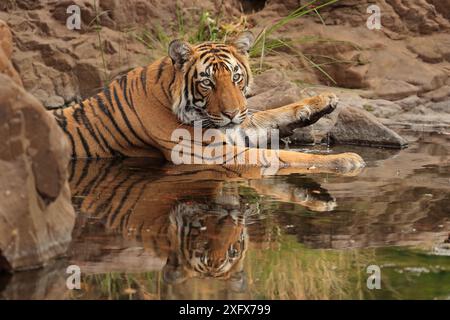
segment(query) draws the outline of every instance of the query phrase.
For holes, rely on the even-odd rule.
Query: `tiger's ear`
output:
[[[233,44],[238,50],[241,54],[248,54],[248,53],[252,46],[255,40],[255,38],[252,32],[248,31],[244,31],[236,38]]]
[[[183,66],[186,61],[188,61],[191,56],[193,52],[193,50],[189,43],[179,39],[177,39],[170,42],[169,46],[168,53],[174,64],[175,65],[180,68]]]

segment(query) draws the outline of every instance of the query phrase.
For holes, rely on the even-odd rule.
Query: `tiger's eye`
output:
[[[208,79],[204,79],[203,81],[202,79],[202,83],[204,86],[208,86],[208,87],[212,85],[212,81]]]
[[[238,82],[241,78],[241,75],[239,74],[234,74],[233,79],[234,82]]]

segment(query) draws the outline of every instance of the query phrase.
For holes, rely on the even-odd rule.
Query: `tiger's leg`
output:
[[[320,212],[332,211],[337,205],[336,199],[323,187],[309,176],[299,177],[296,179],[296,183],[289,182],[289,180],[283,179],[252,179],[248,181],[248,185],[255,190],[261,195],[265,195],[284,202],[296,203],[313,211]]]
[[[321,117],[334,111],[338,103],[338,99],[336,95],[332,93],[323,93],[323,94],[305,99],[301,101],[277,108],[258,112],[250,116],[242,125],[243,128],[248,129],[261,129],[278,128],[282,127],[289,132],[296,128],[308,126],[318,121]]]
[[[358,155],[354,153],[346,153],[326,155],[310,154],[284,150],[241,147],[225,144],[211,148],[209,147],[199,147],[196,152],[189,151],[185,154],[181,156],[177,150],[176,154],[176,160],[170,152],[163,152],[168,160],[177,164],[214,164],[261,168],[264,174],[271,174],[310,173],[333,173],[353,175],[358,174],[365,165],[364,160]]]
[[[279,150],[277,151],[280,164],[280,168],[276,174],[279,175],[284,175],[299,172],[299,169],[304,172],[313,173],[326,173],[324,172],[337,173],[347,175],[356,175],[360,173],[365,164],[364,160],[357,153],[347,153],[324,155],[302,153],[293,151],[283,150]]]

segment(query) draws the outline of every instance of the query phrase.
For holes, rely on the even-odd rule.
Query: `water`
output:
[[[79,161],[73,164],[71,172],[71,187],[78,216],[68,256],[43,269],[0,277],[0,298],[9,299],[339,299],[450,299],[450,245],[448,241],[450,225],[450,134],[403,132],[412,143],[408,149],[400,150],[348,147],[318,147],[301,151],[324,152],[358,151],[369,165],[359,176],[342,176],[327,174],[278,176],[261,179],[241,178],[242,172],[224,170],[217,167],[179,167],[163,164],[155,160],[100,161]],[[66,267],[73,264],[80,266],[82,273],[81,290],[66,290]],[[381,289],[367,289],[368,265],[379,265],[381,273]]]

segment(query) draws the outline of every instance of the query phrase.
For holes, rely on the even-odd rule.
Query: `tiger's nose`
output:
[[[233,119],[239,112],[239,110],[235,110],[231,111],[222,111],[222,114],[229,118],[229,119]]]

